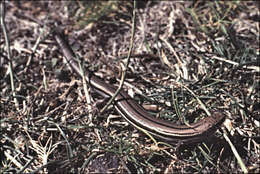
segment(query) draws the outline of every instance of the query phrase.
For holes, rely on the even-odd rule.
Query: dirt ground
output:
[[[138,1],[135,9],[132,1],[78,1],[5,1],[5,13],[1,2],[0,57],[0,130],[0,173],[160,173],[192,173],[196,172],[211,173],[260,173],[260,95],[259,91],[260,69],[259,42],[259,3],[255,1]],[[51,27],[58,27],[63,30],[73,50],[84,66],[109,83],[118,86],[122,73],[122,67],[129,50],[133,28],[135,29],[132,56],[129,63],[123,88],[141,105],[156,117],[178,124],[190,124],[208,116],[207,111],[211,113],[218,111],[226,116],[226,120],[216,132],[197,143],[185,145],[172,145],[150,137],[138,130],[123,119],[111,104],[101,115],[101,110],[108,100],[97,93],[89,87],[90,108],[87,102],[86,92],[81,78],[77,76],[68,65],[52,35]],[[133,24],[133,9],[136,13],[134,26]]]

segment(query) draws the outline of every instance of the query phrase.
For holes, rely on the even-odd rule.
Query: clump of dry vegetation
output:
[[[259,37],[259,3],[252,1],[215,1],[211,2],[197,1],[174,2],[168,1],[154,1],[137,2],[133,54],[129,64],[124,87],[138,102],[157,117],[179,124],[195,122],[206,116],[205,109],[210,112],[219,111],[226,115],[226,122],[215,134],[200,143],[174,147],[152,141],[150,137],[137,130],[126,122],[115,110],[112,105],[100,115],[100,110],[108,101],[90,89],[91,108],[88,107],[82,80],[74,74],[63,59],[59,48],[53,39],[48,27],[52,25],[61,27],[68,36],[71,46],[84,65],[107,82],[116,85],[120,78],[121,69],[120,64],[126,56],[130,45],[131,37],[133,3],[117,1],[25,1],[5,1],[5,12],[1,1],[0,66],[0,173],[95,173],[191,173],[195,172],[212,173],[259,173],[260,157],[260,109],[259,82],[260,78]],[[201,108],[201,102],[206,107]]]

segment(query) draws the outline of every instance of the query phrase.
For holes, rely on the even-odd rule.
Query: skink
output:
[[[144,130],[167,143],[172,144],[177,142],[186,143],[195,142],[199,142],[211,135],[212,135],[223,122],[225,119],[225,115],[219,112],[215,112],[209,117],[204,118],[198,122],[188,125],[178,125],[162,120],[156,118],[151,115],[141,106],[124,91],[122,89],[115,99],[114,104],[116,109],[122,117],[135,127]],[[75,55],[62,34],[59,32],[54,32],[53,34],[55,39],[68,63],[77,74],[81,76],[81,72],[77,62],[74,59]],[[108,95],[113,96],[117,88],[110,84],[105,83],[102,79],[92,74],[90,71],[86,70],[85,73],[86,80],[90,85],[92,87],[99,91]]]

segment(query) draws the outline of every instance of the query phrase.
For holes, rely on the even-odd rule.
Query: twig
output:
[[[89,120],[88,122],[91,126],[92,125],[93,115],[92,113],[91,102],[89,93],[86,79],[84,74],[84,70],[82,65],[81,64],[79,59],[78,58],[78,62],[81,73],[81,75],[83,83],[83,87],[85,95],[86,101],[87,101],[87,105],[89,112],[89,118],[88,116]]]
[[[187,90],[193,95],[200,105],[203,110],[205,111],[208,116],[211,116],[211,114],[208,110],[205,105],[194,92],[184,85],[180,83],[179,84]]]
[[[33,57],[34,57],[34,55],[41,41],[45,39],[48,34],[46,34],[50,32],[48,30],[49,28],[47,27],[45,28],[42,29],[44,30],[41,30],[40,34],[37,39],[35,45],[33,46],[31,55],[27,61],[24,71],[26,73]]]
[[[123,70],[121,78],[120,84],[118,88],[113,96],[108,102],[101,110],[101,113],[103,113],[107,108],[114,100],[122,88],[124,83],[125,77],[125,76],[127,69],[130,59],[133,46],[134,37],[135,33],[135,29],[136,13],[136,0],[134,0],[133,14],[132,23],[132,31],[130,43],[130,47],[128,53],[125,65],[123,66]]]
[[[239,154],[235,147],[227,135],[226,131],[224,131],[223,135],[225,139],[228,143],[232,151],[235,156],[235,157],[237,160],[241,168],[244,173],[248,173],[248,169],[246,167]]]
[[[5,40],[7,51],[9,62],[8,72],[9,70],[10,72],[10,78],[12,94],[14,98],[14,102],[17,109],[18,111],[18,102],[16,97],[15,97],[16,95],[14,85],[13,70],[12,57],[10,49],[10,44],[8,35],[6,30],[5,17],[5,1],[2,1],[0,7],[0,21],[3,31],[5,39]]]

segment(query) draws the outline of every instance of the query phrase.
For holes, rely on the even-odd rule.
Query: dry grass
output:
[[[109,83],[118,84],[121,70],[119,64],[127,54],[130,44],[133,6],[119,1],[88,3],[81,1],[71,1],[58,2],[54,1],[38,2],[29,1],[24,3],[6,2],[6,25],[9,38],[13,70],[15,97],[11,87],[7,47],[1,24],[0,47],[0,129],[0,173],[95,173],[191,173],[195,172],[212,173],[259,173],[260,146],[259,119],[260,111],[259,82],[260,78],[259,53],[259,9],[256,2],[243,1],[185,2],[146,2],[137,4],[136,29],[134,44],[135,57],[130,60],[124,88],[134,95],[135,99],[156,116],[180,124],[194,122],[207,115],[205,111],[212,112],[217,109],[227,115],[227,121],[216,134],[203,142],[179,147],[170,147],[162,143],[158,146],[147,136],[140,132],[123,120],[111,105],[102,115],[100,111],[107,101],[93,91],[90,91],[91,110],[87,105],[82,79],[73,74],[63,61],[61,53],[53,39],[45,28],[40,26],[36,22],[51,25],[55,23],[62,27],[69,36],[73,50],[84,60],[84,64]],[[90,120],[89,113],[94,117]],[[198,101],[204,104],[204,109]]]

